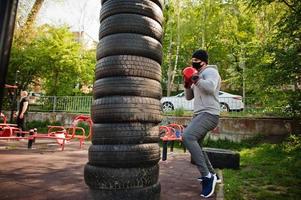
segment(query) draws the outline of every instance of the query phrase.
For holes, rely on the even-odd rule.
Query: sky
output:
[[[99,15],[101,7],[100,0],[45,0],[43,7],[42,7],[38,17],[37,22],[39,25],[42,24],[62,25],[66,24],[70,27],[71,31],[79,31],[81,30],[86,32],[89,36],[93,38],[93,40],[98,41],[99,19]]]

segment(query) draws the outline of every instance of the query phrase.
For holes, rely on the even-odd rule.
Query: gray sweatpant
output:
[[[209,131],[214,129],[217,125],[219,120],[219,116],[218,115],[214,115],[204,112],[203,112],[194,117],[189,125],[184,129],[183,140],[184,143],[186,147],[189,151],[196,165],[202,176],[206,176],[209,172],[214,173],[215,173],[206,153],[202,150],[202,143],[204,139],[204,138]],[[200,141],[200,144],[197,142]]]

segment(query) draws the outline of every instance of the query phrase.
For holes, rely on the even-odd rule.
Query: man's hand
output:
[[[198,74],[194,74],[191,78],[191,80],[194,84],[195,83],[199,80],[199,75]]]
[[[24,115],[22,112],[19,117],[21,119],[23,119]]]
[[[184,88],[189,89],[190,89],[193,82],[191,81],[185,81],[184,79]]]

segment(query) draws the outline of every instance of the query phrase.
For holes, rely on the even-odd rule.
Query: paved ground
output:
[[[52,145],[43,144],[35,145],[36,149],[30,150],[26,149],[27,141],[15,142],[0,141],[0,199],[5,200],[88,200],[92,199],[89,195],[88,188],[85,184],[83,178],[83,170],[84,166],[87,161],[87,144],[81,151],[78,147],[78,143],[65,145],[65,151],[59,151],[56,144]],[[168,161],[160,161],[161,200],[193,200],[202,199],[199,195],[200,189],[200,185],[196,180],[198,173],[194,165],[190,164],[190,157],[188,153],[177,152],[179,153],[168,154]],[[220,199],[215,194],[210,200]],[[221,186],[217,190],[220,197]]]

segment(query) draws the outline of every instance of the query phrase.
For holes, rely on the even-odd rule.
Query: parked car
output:
[[[29,100],[29,104],[34,104],[44,95],[41,93],[29,92],[28,96]]]
[[[167,97],[163,97],[161,100],[162,108],[164,112],[171,111],[175,109],[183,108],[185,110],[193,110],[193,100],[186,100],[185,95],[184,97],[184,92],[183,92],[173,96]],[[220,108],[221,112],[238,111],[242,111],[244,108],[244,104],[242,100],[242,96],[232,94],[222,91],[219,92],[219,96]]]

